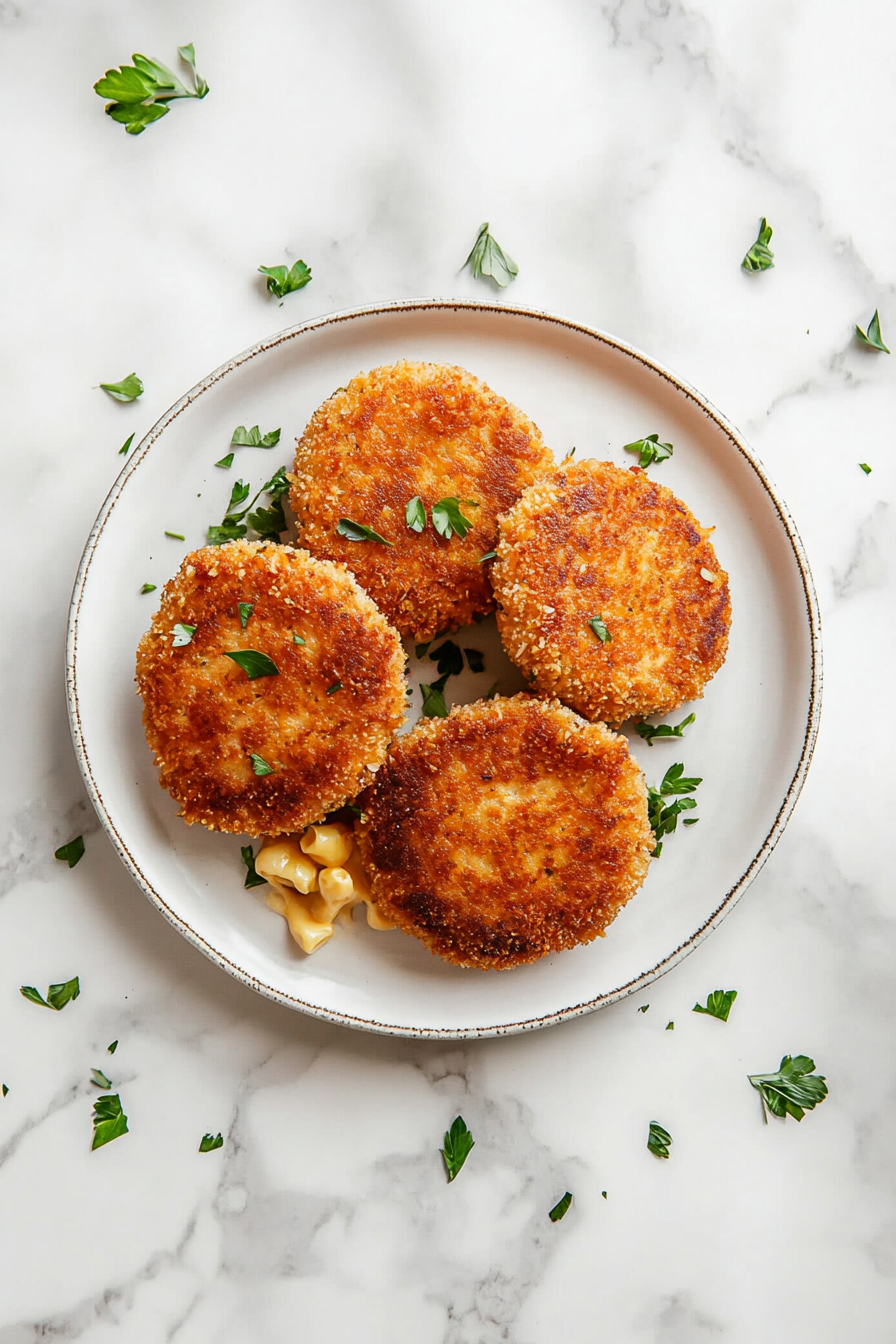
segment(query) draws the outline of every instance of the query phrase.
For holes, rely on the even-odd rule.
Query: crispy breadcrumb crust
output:
[[[358,376],[328,399],[315,413],[297,445],[291,496],[301,544],[316,556],[344,562],[399,632],[424,641],[442,630],[455,629],[494,609],[493,595],[480,557],[495,548],[498,514],[516,502],[523,488],[553,466],[553,458],[532,421],[468,372],[458,367],[402,361]],[[435,532],[429,514],[433,504],[446,496],[475,501],[479,508],[460,506],[474,525],[463,541],[456,534],[446,541]],[[394,545],[350,541],[334,530],[343,516],[373,529]],[[420,535],[406,527],[405,507],[417,495],[428,510],[426,528]]]
[[[268,543],[236,541],[220,547],[207,547],[187,555],[177,576],[165,585],[159,609],[137,650],[137,682],[144,701],[145,734],[159,766],[160,782],[179,803],[184,820],[216,830],[257,835],[300,830],[358,793],[384,759],[392,736],[404,718],[404,654],[397,634],[343,566],[312,558],[304,551]],[[251,678],[223,652],[255,649],[271,657],[280,675]],[[172,627],[177,623],[197,626],[190,644],[173,648]],[[273,768],[270,774],[256,776],[249,756],[254,753]],[[238,603],[255,604],[244,630],[241,625]]]
[[[665,713],[702,696],[705,685],[725,661],[731,616],[728,576],[720,566],[708,538],[712,529],[703,529],[680,500],[637,468],[626,470],[604,462],[584,461],[565,465],[524,492],[519,502],[499,520],[498,557],[490,572],[498,605],[497,625],[509,657],[529,676],[538,692],[559,698],[587,717],[618,725],[628,719]],[[603,621],[612,639],[602,643],[587,623],[596,616]]]
[[[601,724],[589,724],[567,708],[523,693],[453,708],[449,717],[420,720],[411,733],[395,741],[385,765],[360,800],[364,813],[356,831],[377,910],[443,958],[468,967],[507,969],[598,938],[640,887],[647,873],[654,840],[647,819],[647,796],[643,776],[624,739]]]

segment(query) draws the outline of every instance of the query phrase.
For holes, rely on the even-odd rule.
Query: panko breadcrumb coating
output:
[[[705,685],[723,663],[727,649],[731,612],[727,573],[721,569],[708,538],[712,529],[703,529],[680,500],[637,468],[626,470],[604,462],[586,461],[562,465],[555,473],[526,490],[518,503],[499,520],[500,536],[491,576],[498,605],[497,623],[508,656],[529,676],[538,692],[561,699],[587,717],[613,724],[666,712],[702,696]],[[601,621],[610,639],[603,641],[589,624],[594,617]]]
[[[425,641],[441,630],[454,629],[495,608],[482,555],[494,549],[497,533],[496,516],[516,502],[523,488],[554,465],[535,424],[467,371],[457,367],[403,361],[358,376],[317,409],[297,446],[291,497],[301,543],[314,555],[344,562],[401,634]],[[436,533],[430,517],[431,506],[444,497],[460,499],[462,513],[474,524],[464,539],[454,534],[447,540]],[[373,529],[393,545],[348,539],[335,531],[341,517]],[[418,496],[428,512],[425,530],[418,534],[406,525],[405,506]]]
[[[160,770],[160,782],[180,805],[183,819],[216,830],[257,835],[301,830],[357,794],[384,759],[391,737],[404,718],[404,654],[397,634],[343,566],[311,558],[305,551],[268,543],[236,541],[220,547],[206,547],[185,557],[179,574],[164,587],[160,608],[137,650],[137,681],[143,698],[146,735]],[[254,678],[224,653],[252,649],[270,657],[279,673]],[[190,642],[175,648],[173,626],[196,626]]]
[[[644,881],[654,840],[648,823],[646,786],[624,738],[600,724],[589,724],[567,708],[523,694],[453,708],[449,717],[423,720],[394,744],[387,761],[360,801],[365,813],[356,831],[377,911],[447,960],[469,967],[506,969],[599,937]]]

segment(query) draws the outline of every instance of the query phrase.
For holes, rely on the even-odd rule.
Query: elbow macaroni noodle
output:
[[[335,917],[361,903],[366,904],[368,925],[381,931],[395,927],[380,916],[373,905],[370,887],[350,828],[339,822],[309,826],[300,838],[282,838],[264,842],[255,860],[256,871],[270,885],[266,904],[286,919],[291,935],[307,954],[313,953],[332,936]]]

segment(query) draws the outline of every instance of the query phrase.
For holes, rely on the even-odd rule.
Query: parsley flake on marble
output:
[[[118,455],[127,455],[131,446],[136,432],[132,432],[130,436],[126,440],[118,451]]]
[[[427,717],[438,717],[443,718],[448,717],[449,712],[445,701],[444,688],[448,678],[446,674],[430,685],[421,683],[420,688],[422,699],[422,716]]]
[[[86,852],[83,837],[79,835],[69,842],[54,851],[55,858],[68,864],[69,868],[74,868]]]
[[[444,1147],[440,1150],[444,1160],[448,1182],[452,1182],[458,1175],[474,1145],[472,1135],[462,1117],[458,1115],[452,1123],[449,1130],[444,1134]]]
[[[880,328],[879,311],[875,310],[873,317],[868,324],[867,331],[856,325],[855,331],[860,343],[868,347],[886,353],[891,353],[883,341]]]
[[[568,1211],[571,1205],[573,1196],[568,1190],[550,1210],[548,1215],[552,1223],[560,1221]]]
[[[119,1043],[116,1038],[107,1048],[107,1052],[110,1054],[114,1054],[117,1048]]]
[[[871,475],[872,468],[867,464],[863,463],[859,463],[860,469],[867,475]]]
[[[692,1011],[703,1014],[712,1016],[723,1022],[727,1022],[731,1008],[737,996],[737,991],[717,989],[709,994],[706,1005],[695,1004]]]
[[[269,449],[275,446],[279,443],[281,435],[281,429],[277,428],[262,435],[257,424],[248,429],[244,426],[240,425],[234,429],[231,440],[231,447],[245,446]]]
[[[253,848],[251,844],[241,847],[241,855],[242,861],[247,870],[244,885],[245,888],[250,889],[261,885],[265,885],[265,880],[257,873]]]
[[[143,584],[139,592],[144,595],[156,590],[157,585],[148,582]]]
[[[667,770],[659,788],[648,787],[648,820],[656,840],[653,857],[658,858],[662,851],[663,837],[677,830],[679,814],[697,808],[696,800],[690,797],[676,797],[673,803],[664,803],[664,798],[677,795],[688,795],[694,792],[701,782],[701,778],[683,776],[683,765],[677,762]],[[684,820],[684,825],[694,825],[698,818]]]
[[[105,391],[114,399],[123,403],[128,403],[137,399],[144,392],[144,386],[141,380],[135,373],[132,373],[117,383],[100,383],[100,388]],[[125,452],[123,448],[120,452]]]
[[[674,453],[673,444],[660,442],[658,438],[658,433],[654,433],[643,438],[624,445],[624,451],[638,454],[639,460],[638,465],[643,469],[669,459]]]
[[[94,1068],[91,1071],[91,1082],[96,1086],[104,1090],[111,1089],[112,1085],[111,1081],[100,1069]]]
[[[184,647],[190,644],[198,626],[181,623],[177,623],[172,628],[172,648],[179,648]]]
[[[588,626],[600,641],[605,644],[612,641],[612,636],[603,620],[599,615],[588,620]]]
[[[265,266],[259,266],[257,271],[266,276],[266,286],[269,293],[278,298],[282,299],[289,294],[301,289],[309,283],[312,278],[311,269],[301,260],[297,260],[289,270],[284,264],[271,267]]]
[[[198,1151],[201,1153],[207,1153],[223,1147],[223,1138],[221,1132],[214,1136],[210,1133],[206,1133],[201,1140]]]
[[[250,753],[250,759],[254,774],[258,777],[264,777],[274,772],[273,767],[264,760],[261,756],[256,753]]]
[[[128,1119],[122,1108],[119,1095],[112,1094],[105,1096],[97,1097],[94,1103],[93,1125],[94,1133],[91,1149],[95,1150],[128,1133]]]
[[[167,67],[138,53],[132,55],[133,64],[107,70],[104,77],[93,86],[96,93],[104,99],[110,99],[105,109],[106,114],[124,126],[128,134],[139,135],[151,123],[164,117],[169,111],[168,103],[177,99],[188,98],[203,99],[209,91],[208,83],[196,73],[194,45],[190,43],[178,48],[179,56],[190,69],[192,87],[188,87]]]
[[[469,266],[474,278],[490,277],[498,286],[504,288],[518,275],[519,269],[515,261],[500,246],[490,233],[488,221],[480,226],[473,248],[464,263],[464,267]]]
[[[635,724],[635,729],[639,736],[646,740],[649,746],[652,746],[654,741],[658,739],[683,738],[684,734],[683,730],[695,721],[695,714],[691,713],[678,724],[673,726],[668,724],[652,725],[646,722]]]
[[[747,1075],[751,1084],[761,1095],[765,1122],[769,1112],[779,1118],[784,1118],[788,1114],[798,1121],[802,1120],[804,1113],[822,1102],[828,1094],[825,1077],[814,1073],[815,1063],[810,1057],[802,1055],[793,1056],[787,1055],[782,1058],[778,1072],[769,1074]]]
[[[347,518],[341,518],[336,526],[336,532],[352,541],[361,542],[377,542],[391,547],[394,543],[386,539],[373,529],[362,524],[357,523]]]
[[[464,662],[461,648],[452,640],[447,640],[436,649],[429,653],[430,660],[435,661],[441,678],[445,678],[455,675],[459,675],[463,670]]]
[[[80,987],[79,976],[69,981],[49,985],[46,1000],[34,986],[20,986],[20,992],[23,997],[36,1004],[58,1011],[65,1007],[67,1003],[78,998],[80,993]]]
[[[462,513],[461,506],[479,508],[478,502],[470,500],[461,500],[457,497],[446,497],[439,500],[432,506],[431,513],[433,525],[437,533],[449,541],[454,533],[463,541],[474,524]]]
[[[235,455],[232,451],[214,463],[215,466],[224,469],[229,469],[232,465]]]
[[[742,269],[748,272],[760,272],[774,267],[773,253],[768,246],[774,230],[768,225],[766,218],[762,217],[757,238],[745,255],[741,263]]]
[[[657,1122],[652,1121],[649,1124],[649,1130],[647,1144],[649,1151],[659,1158],[670,1158],[669,1146],[674,1142],[668,1132]]]
[[[239,602],[238,607],[239,617],[241,625],[244,630],[247,628],[248,621],[251,616],[254,609],[254,603],[249,603]]]
[[[407,528],[419,534],[424,531],[426,524],[426,509],[420,497],[415,496],[407,502],[405,509],[405,519]]]
[[[243,649],[223,652],[223,656],[228,657],[242,669],[251,681],[262,677],[279,675],[279,670],[271,658],[265,653],[252,649]]]

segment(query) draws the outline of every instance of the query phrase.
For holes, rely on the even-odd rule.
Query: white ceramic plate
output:
[[[484,1036],[539,1027],[582,1014],[644,987],[690,952],[728,912],[770,854],[794,806],[810,760],[820,712],[820,648],[817,604],[803,548],[786,509],[737,432],[695,391],[644,356],[607,335],[559,318],[504,306],[447,301],[417,301],[335,314],[284,332],[239,355],[192,390],[157,423],[127,461],[89,537],[73,593],[67,656],[70,719],[78,759],[99,817],[136,882],[179,931],[225,970],[264,995],[327,1020],[394,1034],[439,1037]],[[697,716],[684,741],[632,744],[651,784],[676,760],[705,780],[698,792],[700,824],[669,836],[641,891],[600,941],[508,972],[483,972],[450,967],[401,932],[374,933],[359,914],[311,958],[290,941],[284,921],[265,906],[262,889],[244,890],[239,839],[184,825],[158,780],[142,731],[140,702],[134,692],[134,652],[159,595],[140,596],[144,581],[162,585],[223,514],[238,475],[257,488],[284,461],[317,405],[358,372],[402,358],[463,365],[532,417],[559,457],[569,451],[631,466],[622,444],[656,431],[675,446],[674,458],[653,469],[705,525],[715,524],[714,546],[730,576],[733,622],[728,660],[694,708]],[[485,652],[486,671],[449,681],[449,701],[473,700],[495,681],[509,694],[524,683],[503,655],[492,618],[456,638]],[[283,427],[278,449],[239,449],[231,472],[216,467],[237,424]],[[415,686],[434,671],[416,664],[411,648],[414,713],[421,700]],[[166,530],[185,534],[183,544],[164,535]]]

